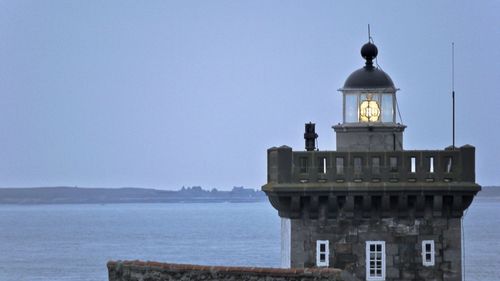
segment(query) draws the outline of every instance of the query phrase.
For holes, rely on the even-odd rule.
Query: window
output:
[[[316,266],[321,267],[328,267],[329,265],[329,241],[327,240],[317,240],[316,245]]]
[[[412,173],[416,173],[416,157],[411,157],[410,160],[410,172]]]
[[[429,168],[428,172],[430,173],[434,173],[434,157],[429,157]]]
[[[358,101],[357,102],[358,96],[355,94],[346,94],[345,97],[344,122],[349,123],[358,122],[358,109],[357,105]]]
[[[359,105],[358,109],[359,117],[359,122],[380,122],[380,116],[381,112],[380,107],[380,94],[366,93],[368,94],[360,94],[359,99]]]
[[[422,243],[422,262],[424,266],[434,266],[435,264],[435,256],[434,241],[432,240],[423,240]]]
[[[393,93],[374,93],[372,92],[368,93],[364,92],[358,93],[344,93],[344,123],[367,122],[378,122],[395,123],[395,101]]]
[[[385,280],[385,241],[366,241],[366,280]]]
[[[305,157],[301,157],[300,160],[300,173],[307,173],[308,171],[308,159]]]
[[[373,175],[377,175],[380,174],[380,157],[372,157],[372,173]]]
[[[396,157],[391,157],[389,158],[390,162],[389,160],[390,167],[390,171],[393,172],[397,172],[398,170],[398,158]]]
[[[344,172],[344,158],[342,157],[337,157],[336,160],[336,172],[338,175],[342,175]]]
[[[327,161],[326,157],[321,157],[319,158],[318,159],[318,173],[326,174],[327,172]]]
[[[362,158],[360,157],[354,157],[354,173],[358,175],[362,173]]]
[[[452,172],[452,157],[446,157],[445,160],[445,172],[449,173]]]
[[[394,118],[393,101],[393,94],[382,94],[382,100],[381,104],[382,110],[382,122],[395,122]]]

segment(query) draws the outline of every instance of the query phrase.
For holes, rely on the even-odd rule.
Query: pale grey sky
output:
[[[441,149],[451,144],[451,42],[455,42],[457,113],[457,145],[471,144],[477,147],[477,181],[484,185],[500,185],[499,150],[500,103],[497,83],[500,78],[500,38],[499,1],[263,1],[37,1],[0,0],[0,186],[135,186],[171,189],[194,185],[227,189],[237,184],[258,189],[266,180],[266,148],[286,144],[298,150],[303,149],[303,123],[310,121],[317,122],[320,149],[335,149],[333,125],[341,121],[341,98],[337,91],[350,73],[364,65],[358,50],[367,40],[367,23],[371,24],[373,38],[379,50],[378,63],[401,89],[398,98],[403,121],[408,127],[405,134],[405,149]]]

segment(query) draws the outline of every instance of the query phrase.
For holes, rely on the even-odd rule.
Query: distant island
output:
[[[207,203],[230,202],[234,203],[247,202],[256,202],[265,201],[268,199],[262,191],[249,188],[239,187],[235,187],[230,191],[220,191],[216,189],[206,190],[199,186],[183,187],[176,191],[142,188],[134,188],[130,187],[118,188],[96,188],[74,187],[44,187],[22,188],[0,188],[0,204],[61,204],[126,203]],[[482,191],[478,193],[478,197],[485,198],[500,199],[500,187],[491,187],[482,187]]]
[[[219,202],[256,202],[268,200],[263,191],[240,187],[235,187],[230,191],[220,191],[216,189],[206,190],[199,186],[183,187],[179,190],[175,191],[141,188],[94,188],[72,187],[45,187],[23,188],[0,188],[0,204],[77,204],[106,203],[196,203]]]

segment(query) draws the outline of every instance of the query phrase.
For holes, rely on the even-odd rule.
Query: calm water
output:
[[[99,205],[36,205],[30,206],[0,205],[0,280],[93,280],[107,280],[106,261],[111,260],[151,260],[169,262],[220,265],[279,266],[280,258],[279,218],[268,202],[243,204],[121,204]],[[478,198],[469,209],[465,222],[467,280],[497,280],[500,275],[500,201]]]

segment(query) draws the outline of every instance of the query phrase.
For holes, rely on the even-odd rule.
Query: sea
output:
[[[56,205],[0,205],[0,281],[35,281],[39,280],[64,281],[108,280],[106,264],[108,260],[135,260],[212,265],[280,267],[280,221],[277,213],[268,202],[252,203],[205,203],[129,204],[78,204]],[[500,281],[500,198],[476,197],[466,214],[464,220],[465,252],[465,280]]]

